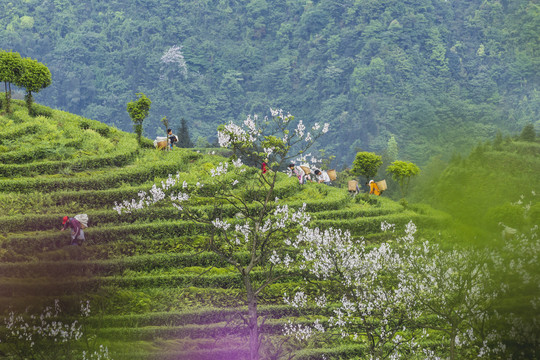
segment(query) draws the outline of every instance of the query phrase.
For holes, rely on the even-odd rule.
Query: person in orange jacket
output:
[[[370,180],[369,183],[370,190],[370,194],[374,194],[378,196],[380,196],[381,192],[379,189],[378,185],[372,180]]]

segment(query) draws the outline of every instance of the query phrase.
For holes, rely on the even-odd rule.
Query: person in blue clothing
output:
[[[71,217],[65,216],[63,219],[63,228],[60,230],[62,231],[66,230],[68,227],[71,228],[71,241],[70,245],[82,245],[83,241],[85,240],[84,231],[82,230],[82,226],[80,222],[76,219]]]
[[[169,146],[168,150],[172,150],[173,149],[173,145],[177,142],[178,142],[178,137],[172,133],[172,129],[167,129],[168,144]]]

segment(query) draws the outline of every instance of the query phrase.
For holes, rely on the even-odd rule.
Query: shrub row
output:
[[[113,353],[114,359],[121,360],[209,360],[224,359],[245,360],[249,360],[249,353],[247,349],[247,344],[244,339],[242,344],[246,347],[240,347],[234,344],[226,348],[225,347],[217,349],[215,348],[215,344],[210,347],[210,350],[190,350],[186,349],[181,351],[159,351],[145,352],[127,353],[123,351],[119,354]],[[231,344],[228,340],[227,344]]]
[[[116,166],[123,166],[131,162],[135,155],[136,151],[126,152],[110,155],[87,157],[80,158],[75,160],[55,161],[36,162],[24,164],[0,164],[0,177],[30,177],[37,174],[44,175],[50,175],[58,173],[65,169],[80,171]]]
[[[398,208],[385,208],[363,207],[359,207],[355,208],[343,209],[329,211],[325,211],[317,212],[313,213],[312,218],[316,220],[348,219],[352,219],[362,217],[369,217],[386,215],[394,213],[400,209]]]
[[[184,221],[176,221],[172,222],[159,222],[144,224],[135,224],[114,226],[99,228],[89,228],[85,230],[86,239],[95,244],[126,240],[133,236],[141,237],[145,239],[159,239],[204,233],[208,232],[209,227],[203,224]],[[70,237],[69,233],[62,233],[58,231],[50,232],[40,234],[36,234],[32,236],[27,235],[11,235],[0,243],[0,248],[12,250],[21,255],[30,254],[34,252],[39,252],[62,247],[70,243]]]
[[[99,121],[84,118],[80,118],[79,123],[79,127],[84,130],[89,129],[93,130],[100,134],[100,135],[104,137],[108,137],[118,131],[117,130],[117,129],[111,127]]]
[[[369,358],[369,353],[367,353],[367,346],[364,344],[354,344],[349,345],[339,345],[334,347],[328,348],[303,349],[296,352],[295,359],[302,360],[309,360],[332,359],[350,359]]]
[[[112,209],[114,203],[133,198],[138,199],[138,191],[147,190],[150,186],[139,186],[135,187],[96,191],[89,190],[85,191],[56,192],[50,195],[57,206],[67,205],[73,203],[80,203],[87,207],[94,207],[105,206],[112,210],[96,210],[92,211],[80,210],[89,215],[89,226],[91,227],[122,223],[127,223],[162,220],[172,220],[181,218],[181,214],[176,208],[169,206],[152,206],[129,213],[119,214]],[[342,207],[349,196],[341,192],[328,199],[320,200],[288,202],[289,206],[295,208],[301,207],[305,201],[307,210],[313,213],[315,219],[338,219],[369,215],[373,216],[391,212],[390,209],[376,208],[342,210],[336,211]],[[0,229],[5,232],[30,231],[38,231],[49,230],[60,226],[61,218],[67,214],[43,214],[27,215],[0,217]],[[222,217],[233,218],[238,211],[233,205],[225,204],[221,209]],[[207,213],[213,211],[214,207],[210,205],[202,205],[195,208],[200,211]],[[254,203],[249,206],[250,210],[255,211],[260,208],[260,204]],[[331,211],[319,212],[323,209],[334,209]]]
[[[117,225],[123,223],[130,223],[147,221],[170,220],[177,220],[181,217],[179,211],[173,207],[159,207],[155,206],[142,209],[132,213],[126,213],[120,214],[111,208],[115,202],[108,203],[110,210],[98,210],[85,212],[89,217],[89,227]],[[27,215],[19,215],[0,217],[0,229],[5,232],[30,231],[43,231],[61,228],[61,219],[67,214],[43,214]],[[80,201],[85,205],[88,206],[87,202]],[[85,195],[90,195],[86,192],[81,192]],[[95,229],[90,229],[87,231],[92,231]],[[57,205],[63,205],[61,202]],[[137,189],[132,190],[137,192]]]
[[[28,134],[33,134],[38,132],[40,128],[38,123],[24,124],[12,126],[5,131],[0,132],[0,144],[2,144],[4,140],[13,140],[20,139],[22,142]]]
[[[115,328],[109,327],[100,329],[100,336],[113,339],[138,340],[151,340],[157,337],[171,339],[190,338],[190,339],[211,337],[213,338],[230,335],[235,336],[244,336],[249,334],[249,330],[247,326],[235,326],[235,324],[217,323],[204,325],[192,324],[188,324],[181,326],[138,327],[134,328]],[[288,319],[266,319],[265,323],[260,327],[261,332],[271,334],[281,333],[285,324],[290,320]],[[314,320],[306,319],[296,319],[294,323],[300,323],[305,325],[312,324]],[[327,321],[321,318],[320,323],[326,325]]]
[[[26,147],[24,150],[16,151],[11,151],[3,153],[0,153],[0,163],[5,164],[21,164],[35,161],[43,159],[51,155],[55,150],[49,145],[35,145],[30,148]]]
[[[157,312],[140,314],[120,315],[105,316],[101,318],[88,318],[88,324],[92,326],[99,326],[104,324],[108,327],[118,327],[131,328],[147,326],[160,326],[190,324],[206,324],[224,322],[240,313],[247,313],[247,307],[235,308],[223,308],[209,307],[207,308],[200,308],[187,311],[165,312]],[[270,318],[296,317],[310,315],[322,315],[326,316],[331,315],[330,311],[316,307],[300,309],[287,305],[262,305],[258,306],[258,315]]]
[[[396,229],[403,229],[408,222],[411,221],[420,227],[439,227],[447,224],[449,220],[449,217],[427,215],[423,215],[410,211],[403,211],[405,212],[378,216],[353,219],[340,220],[336,219],[330,220],[316,220],[312,221],[312,225],[323,229],[327,229],[331,227],[350,231],[352,235],[360,236],[366,234],[373,234],[381,231],[381,223],[385,221],[390,224],[395,224]]]
[[[249,354],[247,350],[241,350],[236,347],[232,348],[224,348],[205,350],[195,350],[176,352],[166,351],[153,353],[131,353],[115,354],[115,359],[122,360],[202,360],[228,359],[245,360],[249,360]],[[366,353],[366,345],[340,345],[330,348],[312,348],[300,350],[293,355],[295,360],[308,360],[335,359],[337,360],[366,358],[370,355]]]
[[[103,286],[111,286],[115,287],[140,289],[145,288],[183,288],[193,286],[199,287],[229,289],[234,288],[240,289],[244,287],[242,280],[238,274],[232,272],[227,274],[202,275],[196,274],[183,274],[152,276],[141,276],[129,278],[116,276],[110,277],[77,277],[59,280],[55,279],[43,278],[39,280],[21,282],[20,279],[3,279],[0,283],[0,287],[1,293],[5,296],[13,297],[18,296],[34,296],[40,294],[44,296],[56,296],[74,294],[78,293],[83,294],[96,291]],[[294,275],[287,271],[287,278],[282,278],[281,282],[298,281],[304,279],[299,275]],[[252,279],[255,281],[265,281],[264,277],[265,273],[257,271],[252,271]],[[281,272],[275,272],[277,275]]]
[[[182,162],[176,163],[162,163],[141,167],[127,168],[108,174],[93,175],[86,177],[68,178],[64,177],[46,178],[36,178],[9,180],[5,180],[0,183],[0,191],[5,192],[18,192],[37,191],[46,192],[55,191],[59,189],[68,190],[86,190],[90,189],[97,190],[103,190],[127,184],[135,185],[143,183],[158,177],[166,177],[174,171],[184,171],[188,166]]]
[[[40,262],[20,263],[0,263],[0,277],[20,278],[29,277],[33,277],[37,274],[46,274],[50,277],[60,278],[66,274],[89,274],[105,276],[108,275],[120,274],[126,270],[141,271],[150,271],[157,268],[178,268],[198,266],[205,267],[213,266],[220,267],[229,265],[216,254],[212,252],[201,252],[203,253],[157,254],[132,256],[120,259],[87,261]],[[235,256],[237,261],[244,263],[248,260],[248,253],[239,253]]]

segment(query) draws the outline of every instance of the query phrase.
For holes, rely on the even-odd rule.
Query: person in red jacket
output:
[[[82,243],[85,239],[84,232],[83,232],[81,224],[77,219],[66,216],[65,216],[62,223],[64,227],[60,230],[62,231],[66,230],[68,227],[71,228],[71,241],[70,245],[82,245]]]

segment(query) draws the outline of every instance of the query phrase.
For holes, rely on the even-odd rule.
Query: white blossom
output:
[[[215,228],[224,230],[226,231],[231,225],[231,224],[227,222],[217,218],[211,222],[213,224]]]

